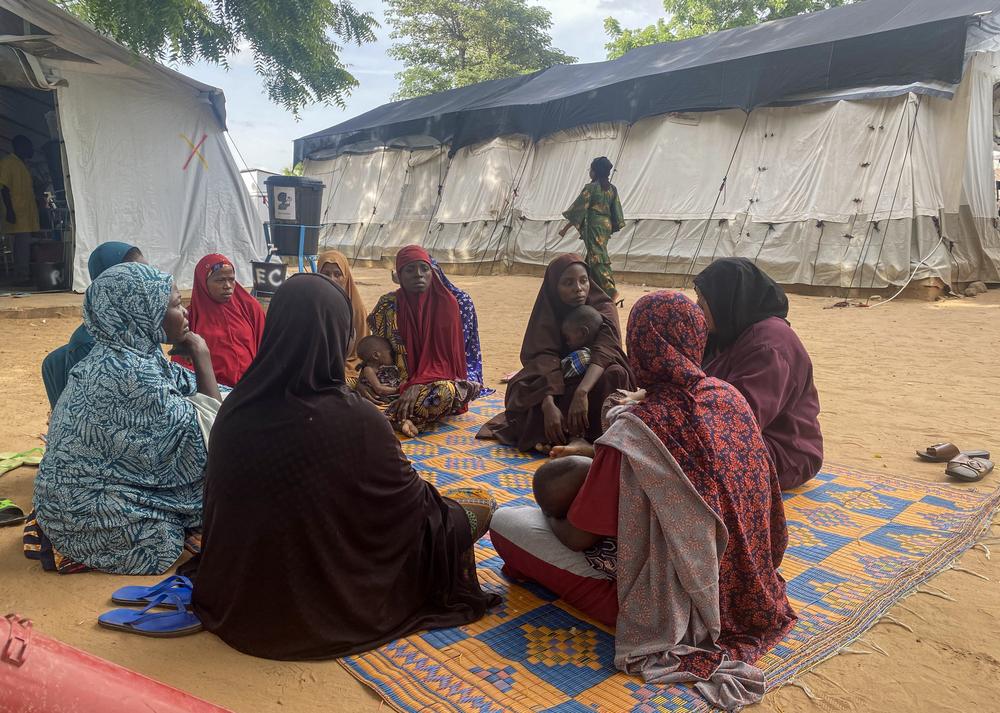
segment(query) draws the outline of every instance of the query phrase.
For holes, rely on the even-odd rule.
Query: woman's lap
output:
[[[539,583],[567,602],[605,625],[614,627],[618,613],[617,582],[592,568],[583,553],[567,549],[551,531],[540,509],[531,506],[501,508],[494,514],[490,528],[491,539],[496,550],[504,561],[504,572],[513,579],[529,580]]]

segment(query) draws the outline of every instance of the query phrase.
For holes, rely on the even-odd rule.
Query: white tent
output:
[[[190,288],[194,264],[206,253],[221,252],[233,260],[241,280],[249,281],[249,262],[265,252],[262,225],[225,140],[225,100],[221,90],[200,83],[160,65],[148,62],[99,34],[47,0],[0,0],[0,50],[13,57],[23,68],[23,77],[0,75],[0,85],[16,80],[53,93],[74,228],[71,248],[74,290],[82,290],[90,283],[86,263],[92,250],[102,242],[118,240],[137,244],[154,266],[173,274],[181,286]]]
[[[453,112],[454,95],[439,95],[443,109],[431,117],[423,105],[396,103],[296,142],[296,158],[305,158],[305,172],[326,182],[323,242],[358,258],[378,260],[413,242],[425,244],[442,262],[473,264],[488,271],[493,264],[539,266],[560,252],[583,251],[574,231],[560,239],[561,216],[587,180],[589,161],[600,155],[612,159],[627,226],[612,238],[609,249],[616,271],[685,278],[719,256],[748,256],[782,283],[874,289],[932,276],[948,283],[1000,280],[1000,244],[992,158],[994,87],[1000,79],[997,15],[966,17],[949,5],[943,11],[935,0],[868,0],[857,5],[730,32],[636,51],[650,53],[616,69],[615,63],[547,70],[507,89],[479,90],[472,107]],[[838,39],[793,50],[817,53],[819,69],[794,86],[814,86],[818,74],[831,90],[785,93],[779,82],[809,62],[783,45],[750,56],[776,80],[767,102],[711,110],[692,104],[671,112],[646,111],[633,119],[575,124],[574,118],[600,103],[608,116],[618,109],[598,92],[623,93],[634,106],[647,98],[622,91],[623,81],[573,88],[581,76],[647,72],[706,47],[700,70],[725,74],[712,54],[756,43],[787,43],[826,26],[834,34],[849,27],[848,50],[888,64],[879,79],[911,78],[908,83],[856,84],[856,65],[834,75],[825,58],[842,55]],[[950,66],[955,81],[938,81],[912,32],[932,31],[933,22],[891,31],[856,16],[881,12],[893,21],[919,11],[966,36],[952,58],[934,58]],[[508,125],[530,125],[534,116],[549,129],[490,137],[474,143],[461,140],[475,123],[499,130]],[[455,115],[448,135],[433,142],[431,135]],[[729,60],[732,75],[741,72],[742,60]],[[560,91],[568,98],[547,100],[544,94]],[[571,76],[546,80],[556,70]],[[680,88],[694,97],[698,86]],[[549,131],[557,115],[561,129]],[[999,3],[983,1],[994,12]]]

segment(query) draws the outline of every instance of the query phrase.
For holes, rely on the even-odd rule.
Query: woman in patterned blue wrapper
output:
[[[68,573],[90,569],[121,574],[161,574],[179,558],[187,536],[201,525],[207,426],[221,399],[205,340],[189,330],[187,316],[172,277],[142,263],[123,263],[106,270],[89,287],[84,298],[84,324],[96,343],[91,351],[72,371],[65,390],[52,414],[47,448],[35,482],[34,511],[25,528],[24,548],[27,558],[40,560],[44,569]],[[166,360],[161,345],[167,343],[194,363],[194,373]]]

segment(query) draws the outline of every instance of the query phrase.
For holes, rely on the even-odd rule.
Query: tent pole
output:
[[[354,267],[364,243],[369,228],[375,217],[379,200],[381,196],[382,190],[380,186],[384,160],[387,147],[383,145],[379,165],[379,170],[376,183],[376,195],[369,221],[365,226],[364,231],[356,247],[354,255],[352,259],[351,267]]]
[[[815,280],[818,260],[821,250],[822,241],[825,229],[825,221],[819,220],[816,225],[820,230],[819,238],[818,239],[816,252],[813,263],[811,279],[809,283],[811,287],[815,284]]]
[[[685,278],[682,284],[682,289],[686,288],[688,280],[693,270],[705,240],[710,224],[726,186],[729,174],[731,170],[736,157],[737,153],[751,116],[753,109],[746,113],[745,120],[732,154],[724,176],[721,183],[711,210],[700,239],[698,246],[685,275]]]
[[[906,167],[908,161],[911,173],[913,168],[912,159],[912,150],[913,142],[917,132],[917,121],[922,103],[922,95],[917,95],[917,100],[905,155],[890,206],[886,222],[886,228],[883,234],[873,271],[872,280],[868,290],[873,289],[884,248],[892,223],[892,213]],[[870,302],[870,295],[868,301]]]
[[[441,164],[441,157],[439,157],[439,182],[437,188],[437,194],[434,206],[431,215],[428,220],[427,226],[424,237],[425,241],[430,234],[432,226],[442,201],[443,191],[443,185],[448,175],[453,158],[449,155],[447,164],[442,175]],[[427,248],[430,254],[436,246],[437,239],[435,238]],[[440,151],[444,152],[444,146],[442,143]],[[439,226],[439,234],[441,232]]]
[[[848,290],[852,290],[859,271],[863,270],[864,261],[867,255],[870,236],[875,222],[874,218],[877,213],[879,204],[891,166],[892,160],[906,114],[905,105],[900,113],[900,117],[896,132],[882,180],[870,215],[868,225],[856,264]],[[908,95],[905,101],[908,102]]]

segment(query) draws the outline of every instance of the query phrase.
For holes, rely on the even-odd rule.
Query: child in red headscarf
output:
[[[401,379],[400,397],[385,412],[398,431],[408,420],[418,430],[449,415],[466,412],[470,401],[478,395],[481,385],[468,382],[463,330],[458,302],[433,270],[430,256],[422,247],[406,246],[397,254],[396,267],[400,289],[382,296],[367,320],[372,334],[388,340],[396,357]],[[361,383],[357,390],[374,401],[377,397]],[[414,435],[409,427],[405,435]]]
[[[235,386],[255,357],[263,334],[265,314],[259,303],[236,281],[235,268],[229,259],[220,254],[211,254],[202,258],[196,266],[191,303],[188,309],[188,318],[191,330],[201,335],[209,347],[216,376],[220,385]],[[182,357],[174,356],[173,360],[188,368],[192,366]]]

